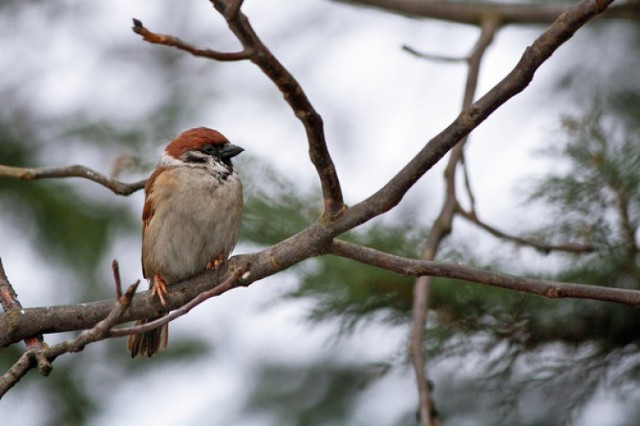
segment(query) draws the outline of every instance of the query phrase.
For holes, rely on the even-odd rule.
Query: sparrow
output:
[[[142,213],[142,270],[153,294],[166,306],[165,297],[169,291],[168,286],[205,270],[219,267],[228,257],[237,242],[243,208],[242,183],[230,160],[245,150],[232,144],[220,132],[204,127],[184,131],[167,145],[155,170],[148,179],[145,186],[145,201]],[[150,357],[166,348],[168,340],[168,324],[144,333],[130,335],[127,346],[133,358],[139,354]],[[144,324],[158,318],[137,321],[136,325]]]

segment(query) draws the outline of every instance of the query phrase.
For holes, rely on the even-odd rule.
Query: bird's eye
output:
[[[207,144],[209,145],[205,145],[202,149],[202,152],[206,153],[204,154],[213,155],[216,151],[216,150],[213,145]]]

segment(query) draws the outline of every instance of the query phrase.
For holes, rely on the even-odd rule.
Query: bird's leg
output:
[[[168,293],[168,288],[165,282],[159,274],[155,274],[153,279],[152,288],[152,297],[154,296],[158,297],[163,306],[166,306],[166,302],[165,297]]]

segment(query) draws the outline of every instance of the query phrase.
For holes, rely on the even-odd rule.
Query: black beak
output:
[[[228,144],[224,146],[220,152],[220,155],[222,159],[229,159],[236,156],[242,152],[244,151],[244,149],[238,146],[232,144]]]

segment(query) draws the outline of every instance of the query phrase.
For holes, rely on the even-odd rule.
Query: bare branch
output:
[[[585,245],[577,243],[553,244],[548,244],[541,241],[510,235],[495,228],[480,220],[477,216],[475,212],[466,211],[458,205],[457,212],[462,217],[475,224],[497,238],[512,242],[521,245],[531,247],[545,254],[555,251],[580,254],[589,253],[597,250],[593,245]]]
[[[160,316],[168,310],[176,310],[202,293],[216,287],[237,269],[245,270],[251,264],[251,274],[247,277],[241,277],[238,285],[247,286],[254,282],[283,270],[303,260],[326,252],[332,237],[324,227],[314,224],[306,229],[284,241],[255,254],[235,256],[227,260],[217,271],[211,270],[171,285],[164,306],[148,291],[137,293],[133,299],[130,307],[120,319],[119,323]],[[13,315],[6,313],[0,314],[0,348],[21,340],[26,337],[42,333],[52,333],[92,328],[97,323],[108,315],[112,307],[112,299],[73,305],[32,308],[25,308]]]
[[[87,167],[79,165],[75,165],[59,168],[25,168],[0,165],[0,177],[5,177],[24,180],[29,180],[76,177],[88,179],[101,185],[109,189],[117,195],[129,195],[143,188],[146,180],[143,180],[128,184],[108,177]]]
[[[112,327],[119,323],[120,319],[129,307],[132,298],[139,283],[139,281],[130,286],[122,297],[117,298],[107,316],[96,324],[92,329],[81,332],[78,336],[51,347],[29,348],[8,371],[0,377],[0,398],[22,378],[33,366],[32,358],[41,359],[45,359],[51,362],[63,353],[82,351],[87,344],[97,341],[102,340],[107,337]]]
[[[221,283],[215,287],[200,294],[190,301],[179,308],[171,312],[167,315],[161,317],[156,320],[139,325],[130,327],[111,330],[109,337],[118,337],[150,331],[160,326],[188,313],[194,307],[211,298],[219,295],[235,287],[237,280],[243,275],[245,279],[249,277],[247,270],[249,265],[235,271]]]
[[[142,36],[145,41],[154,44],[159,44],[174,47],[180,50],[186,51],[197,57],[203,57],[220,61],[237,61],[249,59],[254,52],[249,48],[239,52],[219,52],[208,49],[198,48],[176,37],[168,35],[154,33],[145,28],[140,20],[133,19],[134,26],[131,28],[134,32]]]
[[[114,277],[114,281],[116,293],[116,298],[119,299],[122,297],[122,291],[121,278],[119,270],[119,266],[118,262],[114,259],[112,262],[112,269]]]
[[[346,209],[338,176],[326,143],[322,118],[312,105],[299,83],[262,42],[251,26],[248,19],[234,2],[219,0],[212,0],[213,5],[226,19],[229,27],[236,36],[246,50],[250,50],[254,52],[250,59],[268,76],[281,92],[297,118],[303,123],[308,141],[310,158],[315,167],[320,179],[324,201],[323,221],[328,222],[341,215]]]
[[[228,260],[218,272],[209,271],[173,285],[167,301],[168,309],[176,309],[195,297],[201,292],[212,288],[233,270],[247,263],[251,263],[251,275],[247,280],[241,279],[241,285],[246,285],[283,270],[307,258],[323,254],[329,250],[334,237],[388,210],[398,203],[406,191],[417,180],[454,145],[504,102],[525,88],[537,68],[566,40],[598,10],[591,2],[585,0],[570,9],[563,19],[553,24],[525,53],[516,68],[500,83],[480,100],[462,112],[455,122],[434,139],[388,184],[371,197],[351,208],[333,222],[319,221],[286,240],[255,254],[234,257]],[[6,313],[0,315],[0,348],[33,335],[90,328],[106,316],[111,308],[111,301],[99,301],[84,304],[43,308],[26,308],[15,318]],[[122,322],[152,317],[166,311],[147,291],[135,297],[130,307],[122,318]],[[598,299],[601,294],[595,293],[593,298]]]
[[[0,302],[4,311],[10,315],[18,315],[22,310],[22,306],[18,299],[15,291],[9,281],[4,269],[1,258],[0,260]],[[27,351],[35,351],[35,357],[40,373],[45,376],[49,374],[52,368],[50,362],[40,354],[40,350],[46,346],[42,334],[38,333],[31,336],[24,336],[24,341]]]
[[[17,298],[17,294],[10,283],[4,269],[1,258],[0,259],[0,303],[2,307],[5,312],[22,309],[22,305]]]
[[[582,26],[603,10],[592,0],[583,0],[568,9],[542,34],[526,49],[519,62],[509,74],[486,94],[461,112],[454,122],[427,143],[417,155],[385,185],[373,195],[350,208],[331,225],[338,234],[355,227],[395,207],[401,200],[409,189],[450,150],[490,115],[495,110],[527,87],[539,67],[566,41]]]
[[[243,46],[244,50],[237,53],[223,53],[212,51],[208,49],[199,49],[173,36],[157,34],[146,29],[139,20],[134,19],[133,31],[143,36],[144,40],[156,44],[161,44],[187,51],[194,55],[224,61],[248,59],[255,63],[272,81],[282,93],[285,100],[290,106],[296,116],[304,125],[309,145],[309,154],[319,176],[324,198],[324,207],[323,217],[327,222],[339,216],[346,208],[343,201],[343,197],[337,173],[326,144],[322,119],[311,104],[299,83],[277,59],[262,42],[253,29],[247,18],[240,10],[243,1],[235,0],[212,0],[213,5],[226,20],[230,29],[236,36]]]
[[[431,276],[419,276],[416,281],[413,290],[412,321],[410,337],[410,352],[418,389],[420,419],[422,426],[438,426],[440,422],[435,410],[427,375],[424,351],[424,331],[426,327],[429,303]],[[434,260],[442,242],[451,232],[454,217],[458,203],[456,193],[456,183],[455,179],[457,167],[463,157],[463,151],[466,141],[466,137],[452,149],[444,175],[446,187],[444,200],[439,214],[430,228],[430,233],[421,253],[421,259],[428,261]],[[466,60],[468,64],[468,69],[462,108],[466,108],[472,103],[476,91],[482,56],[492,41],[499,26],[499,21],[488,15],[483,23],[481,32],[475,45]]]
[[[480,26],[485,16],[491,15],[499,17],[505,25],[512,24],[547,24],[552,22],[573,3],[566,2],[528,3],[502,3],[486,1],[465,2],[451,1],[397,0],[333,0],[340,2],[369,7],[377,8],[413,18],[430,18],[460,23]],[[629,1],[610,8],[601,18],[606,19],[626,19],[636,21],[640,20],[640,6],[637,2]],[[602,3],[604,7],[611,2],[597,0],[593,3]]]
[[[339,240],[335,240],[330,250],[330,254],[350,259],[401,274],[407,276],[415,276],[426,275],[467,281],[490,286],[508,289],[537,295],[552,299],[565,298],[592,299],[622,304],[633,307],[640,307],[640,291],[602,286],[560,282],[540,279],[521,277],[503,273],[488,271],[468,266],[447,262],[416,260],[393,255]]]
[[[475,214],[476,208],[476,202],[474,193],[472,189],[469,172],[464,152],[460,160],[460,164],[462,168],[463,178],[467,196],[468,196],[470,207],[470,211]]]
[[[402,45],[402,49],[409,53],[418,58],[442,62],[457,63],[467,61],[467,57],[459,57],[428,53],[419,51],[407,45]]]

